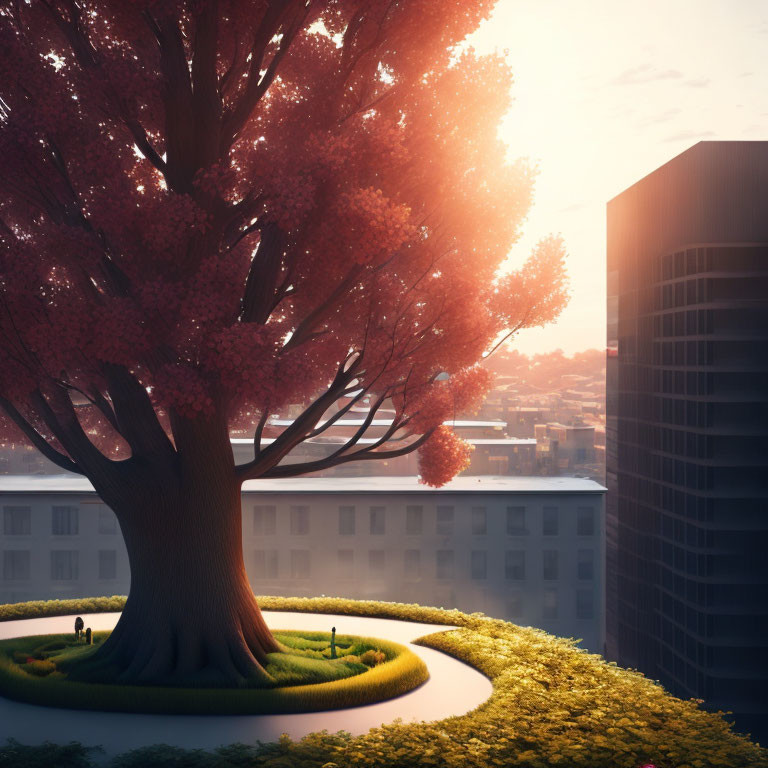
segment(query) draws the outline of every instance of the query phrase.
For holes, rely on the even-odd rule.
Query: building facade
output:
[[[704,699],[706,707],[733,711],[737,727],[765,740],[768,734],[768,481],[768,142],[700,142],[608,202],[608,327],[606,447],[607,461],[607,656],[623,666],[636,667],[681,697]]]
[[[558,635],[579,638],[588,650],[601,652],[604,644],[604,488],[591,480],[570,478],[460,477],[438,490],[419,484],[415,478],[302,478],[278,481],[249,481],[243,488],[243,546],[246,565],[255,593],[295,596],[333,595],[454,607],[469,612],[479,611],[520,624],[539,627]],[[2,580],[0,584],[0,602],[128,593],[130,582],[129,564],[116,519],[82,477],[0,477]]]

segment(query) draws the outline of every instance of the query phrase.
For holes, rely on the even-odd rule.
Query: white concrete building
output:
[[[438,490],[420,484],[413,477],[315,478],[246,482],[243,489],[243,545],[246,565],[255,593],[305,596],[330,595],[411,602],[476,611],[582,640],[585,648],[602,653],[604,638],[604,488],[590,479],[557,477],[483,477],[460,477]],[[0,602],[127,593],[130,581],[127,556],[115,519],[85,479],[74,476],[0,476],[0,505],[2,509]]]

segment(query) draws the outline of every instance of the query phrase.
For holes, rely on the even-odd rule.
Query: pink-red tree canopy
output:
[[[233,470],[237,480],[289,476],[347,461],[391,456],[420,447],[423,480],[442,484],[466,464],[466,449],[441,423],[477,401],[489,384],[477,362],[508,334],[555,319],[566,300],[562,242],[556,237],[543,240],[520,271],[499,275],[531,203],[533,171],[523,162],[509,162],[496,130],[510,103],[511,73],[501,56],[480,56],[460,43],[492,10],[493,0],[31,0],[0,3],[0,397],[8,439],[25,439],[62,467],[87,475],[104,495],[120,492],[120,474],[132,466],[173,468],[188,439],[201,439],[188,425],[220,419],[228,431],[255,428],[254,460]],[[299,442],[319,434],[361,401],[370,405],[368,422],[331,457],[311,464],[280,464]],[[301,404],[300,415],[265,448],[260,443],[270,415],[291,404]],[[382,404],[396,411],[391,427],[374,443],[359,441]]]

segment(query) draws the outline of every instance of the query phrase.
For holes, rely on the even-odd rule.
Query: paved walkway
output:
[[[70,710],[23,704],[0,697],[0,743],[11,737],[25,744],[78,741],[88,746],[101,745],[109,756],[142,746],[161,743],[190,748],[211,749],[221,745],[239,742],[250,744],[277,740],[283,732],[296,740],[311,732],[325,729],[332,733],[343,729],[357,735],[399,718],[406,722],[436,720],[465,713],[477,707],[491,695],[491,682],[475,669],[438,651],[413,645],[411,641],[428,634],[453,629],[447,626],[351,616],[264,611],[264,617],[272,629],[330,630],[335,625],[338,633],[386,638],[406,645],[426,662],[430,675],[429,680],[417,689],[394,699],[362,707],[306,714],[237,716],[151,715]],[[30,635],[72,631],[75,615],[60,617],[0,622],[0,639]],[[86,624],[95,630],[110,629],[117,623],[118,613],[82,615]]]

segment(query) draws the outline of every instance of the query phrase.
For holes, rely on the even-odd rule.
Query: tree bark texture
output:
[[[130,563],[131,585],[127,602],[116,628],[95,655],[72,670],[73,678],[136,684],[212,686],[260,686],[270,681],[264,670],[267,654],[281,649],[265,623],[251,589],[243,562],[240,488],[224,460],[220,461],[203,446],[185,459],[186,476],[166,487],[156,485],[153,495],[139,488],[136,498],[111,502],[123,533]]]

